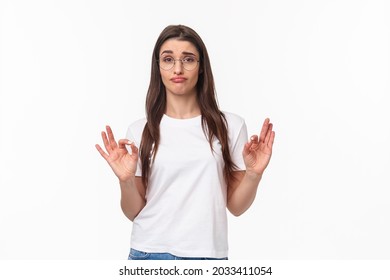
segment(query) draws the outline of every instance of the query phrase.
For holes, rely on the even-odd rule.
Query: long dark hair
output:
[[[165,87],[162,81],[158,62],[160,48],[165,41],[172,38],[190,42],[195,46],[200,55],[199,74],[197,85],[197,99],[201,112],[203,129],[212,149],[212,142],[215,136],[220,141],[222,149],[222,153],[225,165],[224,168],[224,177],[228,184],[233,179],[232,172],[236,167],[233,162],[229,150],[228,141],[227,122],[224,114],[219,109],[216,97],[214,81],[209,58],[206,47],[199,35],[192,29],[183,25],[170,25],[163,30],[158,38],[153,51],[150,82],[146,98],[146,114],[147,122],[144,128],[140,145],[140,158],[142,166],[142,182],[147,186],[150,174],[150,167],[157,152],[160,139],[160,131],[159,126],[166,109],[166,94]]]

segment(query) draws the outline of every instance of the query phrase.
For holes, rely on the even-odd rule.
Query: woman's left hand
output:
[[[255,175],[261,176],[268,165],[271,158],[273,145],[275,136],[275,132],[273,130],[273,124],[271,123],[269,118],[266,118],[261,129],[260,138],[256,135],[251,136],[250,141],[245,144],[243,151],[243,156],[246,167],[246,172]]]

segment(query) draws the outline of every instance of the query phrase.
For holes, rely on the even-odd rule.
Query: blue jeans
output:
[[[136,250],[131,248],[130,253],[128,257],[128,260],[228,260],[228,258],[217,258],[197,257],[180,257],[173,255],[169,253],[149,253]]]

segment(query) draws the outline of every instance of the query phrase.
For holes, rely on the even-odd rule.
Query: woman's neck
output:
[[[170,117],[180,119],[192,118],[200,115],[201,113],[196,97],[197,96],[167,96],[167,102],[165,114],[169,116]]]

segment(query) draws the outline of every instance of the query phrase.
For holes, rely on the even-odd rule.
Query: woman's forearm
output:
[[[228,188],[228,194],[227,207],[232,214],[236,216],[240,216],[242,214],[250,207],[253,202],[255,198],[259,183],[261,181],[262,175],[258,174],[250,173],[246,172],[242,175],[238,176],[236,185],[234,185]]]
[[[143,208],[145,205],[145,194],[140,194],[140,190],[137,186],[137,180],[142,180],[134,177],[126,181],[120,181],[121,197],[121,207],[123,212],[127,218],[133,221],[134,219]]]

